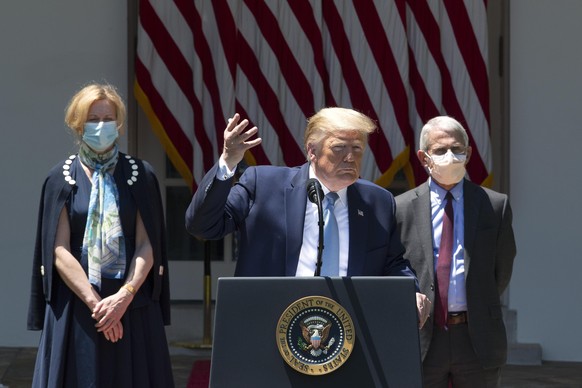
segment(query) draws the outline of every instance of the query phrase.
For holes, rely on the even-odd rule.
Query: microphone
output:
[[[317,179],[313,178],[312,178],[307,180],[307,189],[308,197],[311,202],[315,204],[321,203],[321,201],[323,197],[323,191],[320,183]]]
[[[321,186],[320,182],[315,178],[307,179],[307,192],[309,200],[313,203],[317,205],[318,213],[319,238],[318,242],[316,267],[315,271],[314,276],[320,276],[321,269],[322,263],[322,256],[324,244],[324,236],[323,227],[324,223],[323,219],[322,202],[324,195]]]

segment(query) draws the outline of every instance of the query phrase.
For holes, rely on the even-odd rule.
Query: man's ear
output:
[[[316,151],[314,146],[312,145],[314,144],[308,144],[307,147],[307,154],[308,160],[312,163],[314,163],[316,159]]]
[[[417,153],[417,157],[423,167],[428,167],[429,159],[426,154],[425,151],[421,150],[418,150]]]
[[[466,150],[466,158],[465,165],[468,164],[469,161],[471,157],[472,153],[472,147],[470,146],[468,146]]]

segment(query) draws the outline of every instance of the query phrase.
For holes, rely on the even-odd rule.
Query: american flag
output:
[[[348,107],[361,111],[377,121],[379,130],[370,137],[369,149],[363,161],[361,176],[385,187],[389,186],[398,171],[403,171],[412,188],[426,179],[426,174],[416,158],[420,128],[432,117],[445,114],[455,117],[468,129],[473,152],[467,171],[472,181],[487,185],[492,171],[489,129],[489,96],[487,58],[487,0],[265,0],[140,0],[137,49],[135,94],[172,162],[189,185],[195,189],[203,174],[215,163],[221,151],[226,120],[236,112],[258,127],[263,143],[246,154],[248,164],[299,165],[306,161],[303,149],[303,133],[307,118],[326,105]]]

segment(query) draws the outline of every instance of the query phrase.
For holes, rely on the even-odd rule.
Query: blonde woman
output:
[[[164,324],[170,324],[167,261],[165,250],[164,219],[157,180],[150,165],[143,161],[119,152],[116,142],[122,132],[127,108],[112,85],[90,84],[73,96],[66,110],[65,121],[79,141],[79,151],[54,167],[49,173],[42,190],[33,267],[31,299],[27,328],[42,331],[33,380],[33,387],[173,387],[173,380]]]

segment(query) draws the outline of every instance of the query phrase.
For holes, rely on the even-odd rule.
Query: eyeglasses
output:
[[[427,152],[433,155],[442,155],[446,154],[449,149],[450,149],[452,153],[458,155],[462,155],[466,154],[466,147],[462,146],[453,146],[455,147],[447,148],[444,147],[440,148],[435,148]]]

